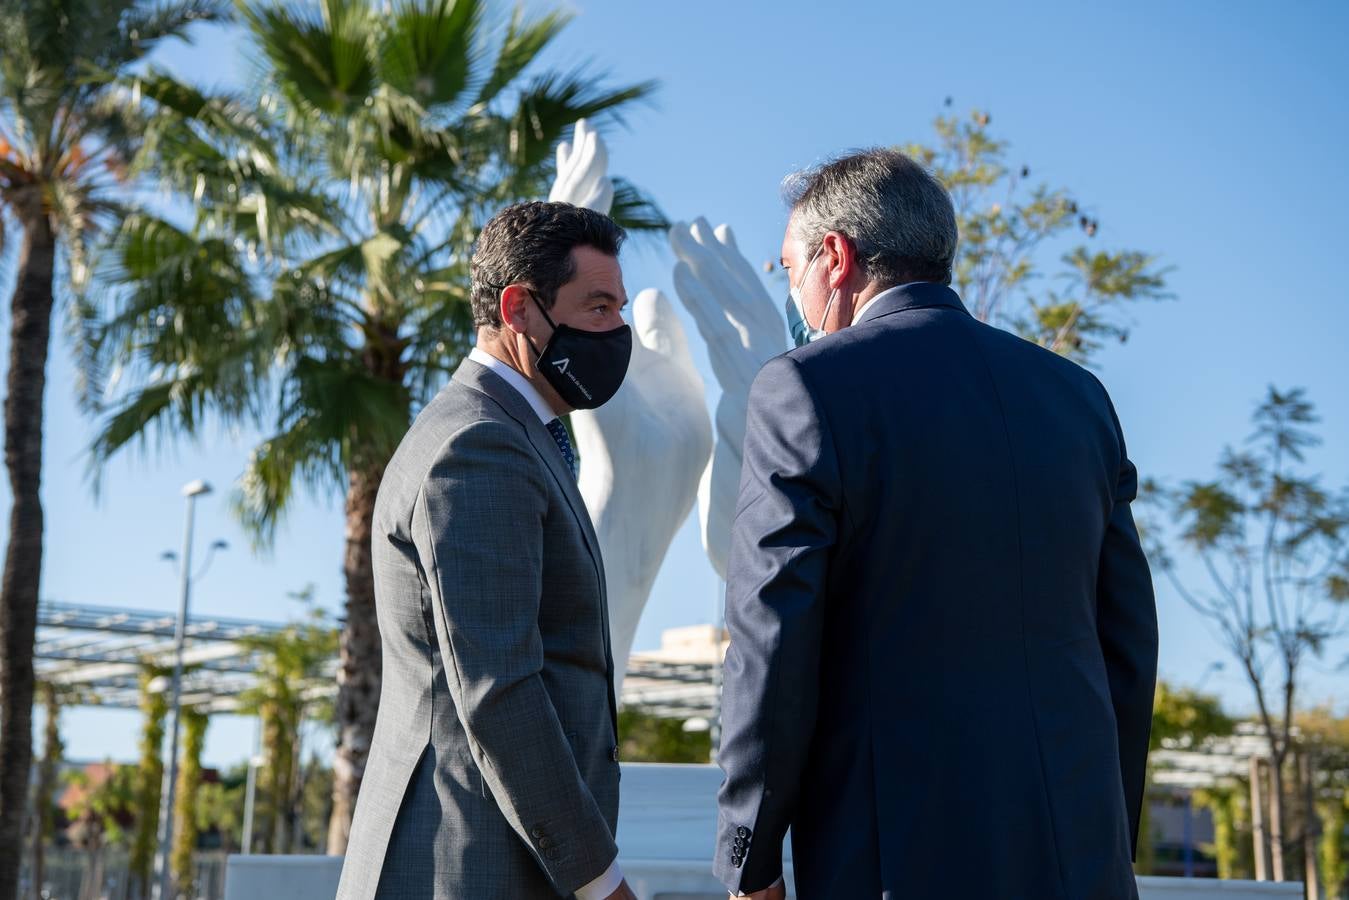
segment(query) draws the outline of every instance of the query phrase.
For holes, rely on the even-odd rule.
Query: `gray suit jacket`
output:
[[[1035,898],[1039,900],[1130,900],[1137,897],[1130,861],[1143,795],[1158,641],[1152,583],[1131,514],[1138,481],[1110,401],[1100,382],[1078,366],[971,317],[949,287],[916,283],[879,298],[852,327],[768,362],[750,392],[741,489],[729,563],[726,617],[732,640],[725,667],[717,875],[734,891],[764,888],[780,875],[783,838],[790,825],[797,896],[803,900],[850,897]]]
[[[573,478],[552,438],[523,397],[499,377],[472,361],[464,361],[452,380],[419,415],[386,470],[375,508],[373,550],[376,602],[384,653],[379,713],[338,892],[339,900],[379,898],[536,898],[565,896],[602,874],[614,858],[619,786],[616,715],[604,576],[597,539]]]

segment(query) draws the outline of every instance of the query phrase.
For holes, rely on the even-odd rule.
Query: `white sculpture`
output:
[[[675,290],[684,306],[691,313],[708,348],[711,365],[723,391],[715,414],[717,436],[715,453],[700,483],[698,495],[704,547],[721,580],[726,579],[726,563],[739,484],[749,388],[763,363],[787,349],[785,320],[749,262],[740,254],[730,227],[724,224],[714,230],[701,216],[690,225],[679,223],[670,230],[670,243],[678,259],[674,271]]]
[[[650,288],[639,293],[632,303],[633,353],[626,379],[615,397],[598,410],[573,412],[570,419],[580,458],[579,488],[595,526],[605,563],[616,687],[619,694],[636,630],[652,586],[673,537],[692,509],[699,480],[711,454],[712,436],[702,380],[690,356],[686,335],[671,303],[659,292]],[[582,120],[576,124],[573,143],[562,142],[558,151],[558,173],[549,198],[608,213],[613,199],[612,183],[606,174],[607,152],[599,135]]]

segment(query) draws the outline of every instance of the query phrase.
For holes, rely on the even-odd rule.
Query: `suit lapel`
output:
[[[512,386],[485,367],[471,360],[464,360],[454,375],[455,380],[492,398],[514,419],[524,426],[527,437],[554,477],[581,531],[601,585],[601,596],[606,628],[606,649],[609,644],[607,598],[607,586],[597,536],[588,512],[580,495],[576,479],[563,459],[554,439],[527,401]]]

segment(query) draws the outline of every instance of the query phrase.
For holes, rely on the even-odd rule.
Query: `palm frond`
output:
[[[227,21],[232,18],[230,0],[170,0],[170,2],[138,3],[128,11],[121,24],[121,32],[127,36],[130,51],[134,52],[115,62],[120,66],[142,58],[159,43],[170,38],[190,40],[189,29],[198,23]]]
[[[306,484],[313,490],[340,488],[349,469],[367,463],[373,456],[387,461],[408,427],[410,402],[405,385],[372,376],[357,359],[300,357],[287,376],[277,432],[257,447],[252,453],[234,501],[235,510],[260,547],[269,544],[298,483]]]
[[[518,5],[514,10],[490,74],[481,87],[473,103],[473,109],[481,111],[519,77],[523,72],[570,22],[573,15],[561,10],[551,11],[536,19],[526,21],[523,5]]]
[[[629,181],[620,177],[613,177],[614,197],[610,215],[615,221],[630,232],[667,234],[671,225],[653,198]]]
[[[468,84],[476,59],[476,38],[482,19],[481,0],[399,0],[380,35],[378,58],[379,74],[385,84],[411,98],[428,110],[454,103]]]
[[[96,335],[97,355],[84,372],[98,391],[108,386],[95,383],[101,374],[121,367],[127,382],[120,407],[95,443],[98,459],[104,459],[131,439],[130,427],[144,427],[154,418],[170,411],[185,434],[197,433],[201,409],[209,406],[227,421],[256,420],[276,351],[274,325],[267,306],[253,297],[253,284],[242,260],[231,243],[215,239],[200,239],[158,218],[139,212],[128,217],[103,255],[102,278],[113,308],[103,318]]]
[[[600,79],[580,69],[569,72],[547,72],[538,76],[522,90],[513,113],[507,120],[506,129],[507,162],[515,169],[528,170],[545,162],[551,157],[557,143],[578,119],[611,120],[622,122],[625,110],[635,102],[651,98],[657,83],[651,81],[615,88],[602,87]]]
[[[253,4],[239,0],[239,8],[249,29],[276,76],[277,82],[293,101],[331,115],[339,115],[359,110],[376,87],[376,69],[374,59],[374,6],[364,0],[327,0],[316,6],[258,2]]]

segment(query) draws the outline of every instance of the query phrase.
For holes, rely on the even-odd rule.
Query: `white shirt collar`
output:
[[[525,376],[512,366],[475,346],[470,352],[467,358],[485,367],[502,378],[523,397],[538,416],[541,422],[545,424],[558,417],[551,407],[535,387]]]
[[[916,284],[924,283],[922,282],[911,282],[895,286],[885,290],[875,295],[866,302],[854,313],[853,322],[855,324],[861,319],[867,309],[878,300]]]

